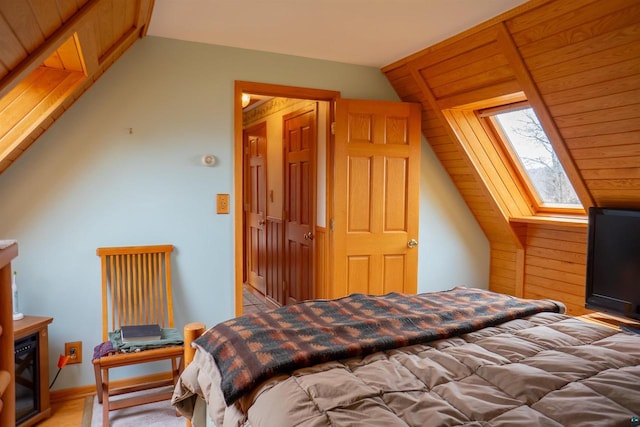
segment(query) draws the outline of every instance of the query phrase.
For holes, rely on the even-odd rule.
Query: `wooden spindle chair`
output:
[[[102,342],[109,341],[108,333],[126,325],[158,324],[162,328],[174,328],[171,279],[171,261],[172,245],[155,245],[151,246],[115,247],[98,248],[96,252],[101,259],[102,281]],[[173,391],[169,386],[175,386],[182,368],[184,346],[174,346],[165,347],[127,353],[112,353],[93,360],[98,400],[103,406],[103,427],[109,427],[109,411],[170,399]],[[151,375],[119,380],[120,386],[110,388],[109,377],[109,369],[158,361],[171,360],[171,378],[164,375]],[[113,396],[150,389],[158,389],[151,392],[111,400]]]

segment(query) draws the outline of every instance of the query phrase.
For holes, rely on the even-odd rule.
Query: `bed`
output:
[[[564,315],[564,305],[550,300],[526,300],[478,289],[459,287],[447,291],[414,295],[390,294],[378,297],[357,294],[334,300],[308,301],[263,313],[245,315],[213,326],[192,343],[196,355],[181,375],[171,402],[197,427],[209,424],[220,427],[353,426],[634,426],[640,411],[640,336]]]

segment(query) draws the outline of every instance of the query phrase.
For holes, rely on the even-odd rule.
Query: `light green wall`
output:
[[[379,69],[150,37],[141,40],[101,77],[41,138],[0,177],[0,239],[18,239],[20,254],[15,263],[23,313],[52,316],[56,320],[50,325],[51,377],[55,374],[58,354],[63,352],[65,341],[83,341],[83,364],[65,367],[56,383],[55,390],[93,384],[92,349],[100,341],[100,270],[95,248],[105,246],[169,243],[176,245],[173,268],[177,327],[196,320],[211,325],[233,316],[233,215],[215,215],[215,193],[233,193],[233,97],[234,79],[341,91],[344,98],[398,100],[396,95]],[[487,287],[489,250],[487,241],[429,147],[424,144],[422,160],[419,291],[446,289],[459,284]],[[200,157],[209,152],[219,159],[215,167],[202,167]]]

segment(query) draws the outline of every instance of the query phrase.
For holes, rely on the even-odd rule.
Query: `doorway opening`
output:
[[[331,145],[330,124],[333,118],[333,101],[339,97],[339,92],[237,81],[235,86],[234,211],[236,315],[312,298],[324,297],[327,272],[326,260],[328,251],[327,225],[331,204],[327,195],[331,191],[330,156]]]

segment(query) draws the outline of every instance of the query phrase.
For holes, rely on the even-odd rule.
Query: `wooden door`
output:
[[[317,106],[315,102],[309,107],[283,116],[284,166],[285,170],[284,185],[284,254],[285,282],[284,303],[289,304],[313,298],[315,294],[314,249],[313,234],[315,230],[316,202],[315,186],[316,181]]]
[[[267,213],[266,182],[267,137],[266,128],[266,121],[246,129],[243,133],[243,137],[245,149],[245,218],[246,229],[245,233],[246,245],[246,282],[266,296],[265,276],[267,267],[266,220]]]
[[[334,298],[357,292],[375,294],[383,294],[394,291],[414,294],[417,290],[417,248],[419,213],[419,179],[421,134],[419,105],[406,103],[338,99],[336,103],[336,116],[334,158],[334,200],[333,265],[334,279],[330,286],[329,297]]]

